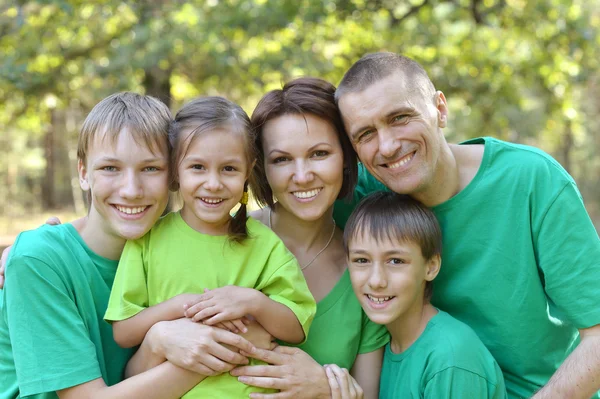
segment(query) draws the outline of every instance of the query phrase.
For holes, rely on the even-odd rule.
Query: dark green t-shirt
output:
[[[126,364],[132,353],[132,349],[122,349],[113,340],[112,327],[103,320],[118,262],[104,258],[94,253],[84,242],[71,223],[58,226],[45,226],[19,235],[11,251],[6,268],[6,287],[0,291],[0,399],[11,399],[23,397],[44,398],[57,398],[55,391],[81,384],[102,377],[107,385],[112,385],[122,380]]]
[[[442,228],[443,238],[442,268],[434,283],[432,303],[473,328],[498,362],[503,371],[509,398],[529,397],[547,382],[578,342],[578,330],[600,324],[600,241],[573,180],[557,162],[545,153],[532,147],[508,143],[491,138],[479,138],[462,144],[486,144],[482,163],[474,179],[456,196],[433,208]],[[373,191],[380,190],[384,187],[362,168],[354,202]],[[338,225],[344,225],[352,208],[351,204],[340,204],[335,213]]]
[[[406,350],[399,354],[392,353],[389,343],[386,347],[380,385],[380,399],[395,399],[414,398],[437,399],[445,398],[460,399],[503,399],[507,398],[502,372],[492,356],[471,328],[441,310],[429,322],[420,337]]]

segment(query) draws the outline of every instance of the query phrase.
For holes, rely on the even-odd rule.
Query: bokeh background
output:
[[[483,135],[538,146],[553,155],[576,179],[596,228],[600,227],[600,61],[600,0],[420,0],[400,1],[378,0],[307,0],[75,1],[0,1],[0,246],[11,242],[18,231],[38,226],[51,214],[67,220],[86,213],[76,174],[76,141],[79,128],[87,112],[102,98],[116,91],[131,90],[159,97],[174,110],[194,96],[219,94],[239,103],[250,114],[262,94],[297,76],[314,75],[338,83],[346,69],[364,53],[382,50],[404,53],[423,64],[437,88],[445,92],[451,111],[447,139],[452,142]]]

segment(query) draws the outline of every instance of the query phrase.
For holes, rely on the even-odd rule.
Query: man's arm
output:
[[[600,389],[600,324],[592,327],[579,330],[581,341],[575,349],[567,358],[544,387],[534,395],[533,399],[569,398],[574,399],[587,399]]]

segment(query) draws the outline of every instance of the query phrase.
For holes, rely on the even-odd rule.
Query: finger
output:
[[[363,399],[364,397],[364,392],[362,388],[354,378],[352,378],[352,384],[356,392],[356,397],[359,399]]]
[[[245,376],[243,377],[264,377],[279,378],[283,376],[283,372],[279,366],[265,365],[257,365],[255,366],[243,366],[233,369],[230,374],[237,377]]]
[[[332,371],[335,375],[335,377],[339,385],[340,391],[343,398],[347,398],[351,397],[350,394],[349,381],[344,370],[335,364],[331,364],[327,366],[326,370],[328,369]]]
[[[242,319],[237,319],[230,321],[231,325],[232,323],[234,327],[237,331],[235,332],[239,332],[246,333],[248,330]]]
[[[191,312],[189,313],[193,313],[192,320],[197,322],[198,321],[207,321],[204,319],[206,319],[215,315],[219,313],[220,310],[215,306],[214,306],[202,310],[198,312],[190,311],[191,310],[186,311],[186,313]],[[225,321],[223,320],[219,320],[216,322]],[[207,324],[206,322],[203,324]]]
[[[240,331],[233,321],[225,321],[218,323],[217,325],[224,325],[227,330],[232,332],[235,333],[239,333]]]
[[[346,378],[348,382],[348,387],[349,393],[351,398],[355,399],[358,398],[358,395],[356,387],[358,385],[354,378],[351,375],[347,369],[343,368],[342,370],[343,370],[346,376]]]
[[[52,216],[53,217],[49,217],[46,221],[46,224],[51,225],[60,225],[61,223],[60,219],[58,217]]]
[[[251,386],[263,388],[277,389],[281,389],[287,386],[281,378],[263,377],[257,377],[239,376],[238,381]]]
[[[212,308],[209,309],[218,309],[216,312],[212,317],[208,316],[202,319],[205,325],[213,325],[220,322],[229,321],[237,319],[236,315],[233,314],[229,311],[216,307]]]
[[[230,345],[244,352],[249,353],[253,353],[256,349],[253,344],[246,339],[239,335],[223,330],[215,330],[215,340],[221,343]]]
[[[329,367],[325,367],[326,376],[327,376],[331,392],[331,398],[334,399],[341,399],[341,390],[338,382],[333,372]]]
[[[197,313],[205,309],[215,305],[214,303],[206,301],[196,301],[198,302],[188,303],[184,304],[184,307],[185,313],[187,317],[191,317]]]
[[[255,359],[263,361],[269,364],[276,365],[280,365],[285,363],[285,356],[277,352],[283,347],[279,346],[272,351],[258,348],[256,348],[252,351],[243,350],[244,355]]]
[[[295,397],[289,391],[285,391],[283,392],[279,392],[270,394],[268,393],[252,393],[248,396],[252,399],[292,399]]]

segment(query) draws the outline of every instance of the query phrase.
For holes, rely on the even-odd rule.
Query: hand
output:
[[[261,298],[266,296],[259,291],[249,288],[233,286],[227,286],[211,290],[206,289],[204,293],[196,297],[195,302],[188,302],[184,307],[186,317],[190,318],[194,321],[201,321],[205,324],[210,325],[214,325],[221,322],[242,318],[248,314],[252,315]]]
[[[324,366],[327,375],[331,391],[331,399],[363,399],[364,395],[363,391],[356,381],[345,368],[341,368],[334,364]]]
[[[1,290],[4,286],[5,276],[5,268],[8,257],[12,246],[8,246],[8,247],[4,249],[0,258],[0,288]]]
[[[264,361],[269,365],[244,366],[233,369],[230,374],[238,377],[239,381],[251,386],[276,389],[281,391],[274,394],[252,393],[250,397],[256,399],[284,399],[288,398],[301,399],[311,399],[330,398],[330,388],[324,368],[303,351],[298,348],[280,346],[272,350],[255,349],[252,353],[241,352],[241,354]]]
[[[247,320],[247,332],[240,335],[253,344],[256,348],[270,350],[275,348],[277,344],[274,341],[274,337],[268,332],[259,323],[254,320]]]
[[[52,225],[60,225],[61,223],[60,219],[58,217],[52,216],[46,220],[45,224]]]
[[[156,323],[150,330],[145,338],[150,340],[153,351],[177,366],[207,376],[217,375],[229,371],[237,365],[248,364],[248,358],[224,346],[228,345],[236,350],[251,351],[255,349],[251,343],[239,335],[224,330],[194,322],[186,318]]]
[[[238,334],[241,333],[246,333],[249,329],[245,326],[250,322],[244,317],[228,321],[219,322],[213,326],[219,328]]]

